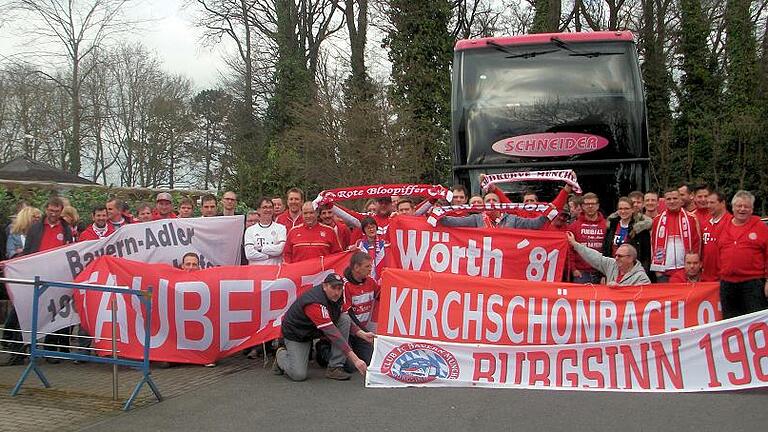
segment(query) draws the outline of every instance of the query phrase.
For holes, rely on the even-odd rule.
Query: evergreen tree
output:
[[[714,129],[717,124],[715,120],[716,108],[716,95],[720,94],[720,87],[715,77],[711,52],[708,43],[710,28],[706,20],[699,0],[681,0],[679,5],[681,18],[679,54],[682,56],[681,65],[682,72],[680,94],[679,113],[676,125],[676,148],[682,150],[680,161],[685,167],[684,173],[687,180],[702,178],[713,184],[717,183],[717,166],[720,155],[719,149],[714,146]]]
[[[421,171],[418,176],[421,181],[433,183],[444,182],[448,179],[450,163],[449,140],[450,116],[450,67],[454,40],[449,31],[449,23],[452,15],[451,2],[446,0],[393,0],[390,5],[390,19],[393,25],[386,41],[390,49],[389,57],[392,62],[392,96],[394,104],[404,113],[403,119],[409,118],[410,123],[401,137],[403,146],[413,146],[418,149],[415,153],[420,162]]]
[[[729,0],[726,5],[725,21],[726,37],[726,69],[727,75],[725,121],[723,125],[725,132],[728,170],[723,170],[723,176],[731,189],[755,188],[759,185],[757,171],[765,168],[757,164],[765,153],[764,148],[765,144],[760,141],[759,109],[757,105],[758,78],[757,46],[754,26],[751,20],[749,0]]]

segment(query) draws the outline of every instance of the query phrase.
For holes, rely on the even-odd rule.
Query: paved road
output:
[[[91,425],[86,431],[237,431],[260,430],[289,431],[492,431],[500,430],[575,431],[726,431],[768,431],[768,391],[756,391],[698,394],[648,394],[476,389],[365,389],[359,376],[348,382],[335,382],[322,378],[322,371],[315,369],[307,382],[293,383],[264,369],[253,368],[228,376],[205,389],[201,389]]]

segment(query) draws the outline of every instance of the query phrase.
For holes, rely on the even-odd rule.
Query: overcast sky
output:
[[[194,85],[198,90],[217,86],[219,79],[219,70],[224,68],[223,57],[226,50],[225,46],[205,47],[200,43],[201,30],[192,25],[194,10],[184,9],[184,0],[142,0],[126,12],[129,17],[147,21],[133,34],[127,34],[125,38],[139,40],[149,49],[155,51],[162,62],[166,71],[185,75],[193,80]],[[0,29],[0,57],[11,56],[31,49],[22,45],[29,40],[24,33],[24,29],[18,22],[6,22]]]

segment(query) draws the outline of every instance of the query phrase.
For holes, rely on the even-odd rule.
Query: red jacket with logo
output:
[[[340,252],[341,248],[336,232],[330,227],[323,224],[317,223],[311,227],[304,224],[298,225],[289,231],[284,249],[283,258],[286,263],[296,262]]]
[[[576,241],[590,248],[602,253],[602,247],[607,228],[606,219],[598,211],[597,220],[593,221],[586,220],[584,213],[568,227],[568,231],[572,232]],[[593,267],[579,256],[572,248],[570,251],[570,267],[573,270],[586,271],[594,271]]]
[[[741,282],[768,277],[768,227],[756,216],[752,216],[745,225],[739,227],[730,222],[724,225],[719,232],[717,247],[719,254],[720,266],[719,270],[720,279],[729,282]]]
[[[717,223],[713,223],[712,218],[708,219],[702,226],[702,281],[715,281],[719,280],[719,260],[717,244],[719,233],[723,226],[730,223],[732,216],[730,213],[726,212]]]

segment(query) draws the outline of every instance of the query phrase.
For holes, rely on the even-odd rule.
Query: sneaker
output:
[[[351,376],[350,374],[344,371],[342,367],[336,367],[332,368],[329,368],[326,370],[325,377],[329,379],[340,380],[340,381],[349,380]]]
[[[283,347],[279,347],[276,352],[274,358],[274,360],[272,364],[272,373],[276,375],[282,375],[284,374],[284,370],[279,366],[278,361],[278,356],[277,354],[286,349]]]
[[[212,368],[217,366],[218,365],[214,362],[215,363],[210,363],[203,365],[208,368]]]

